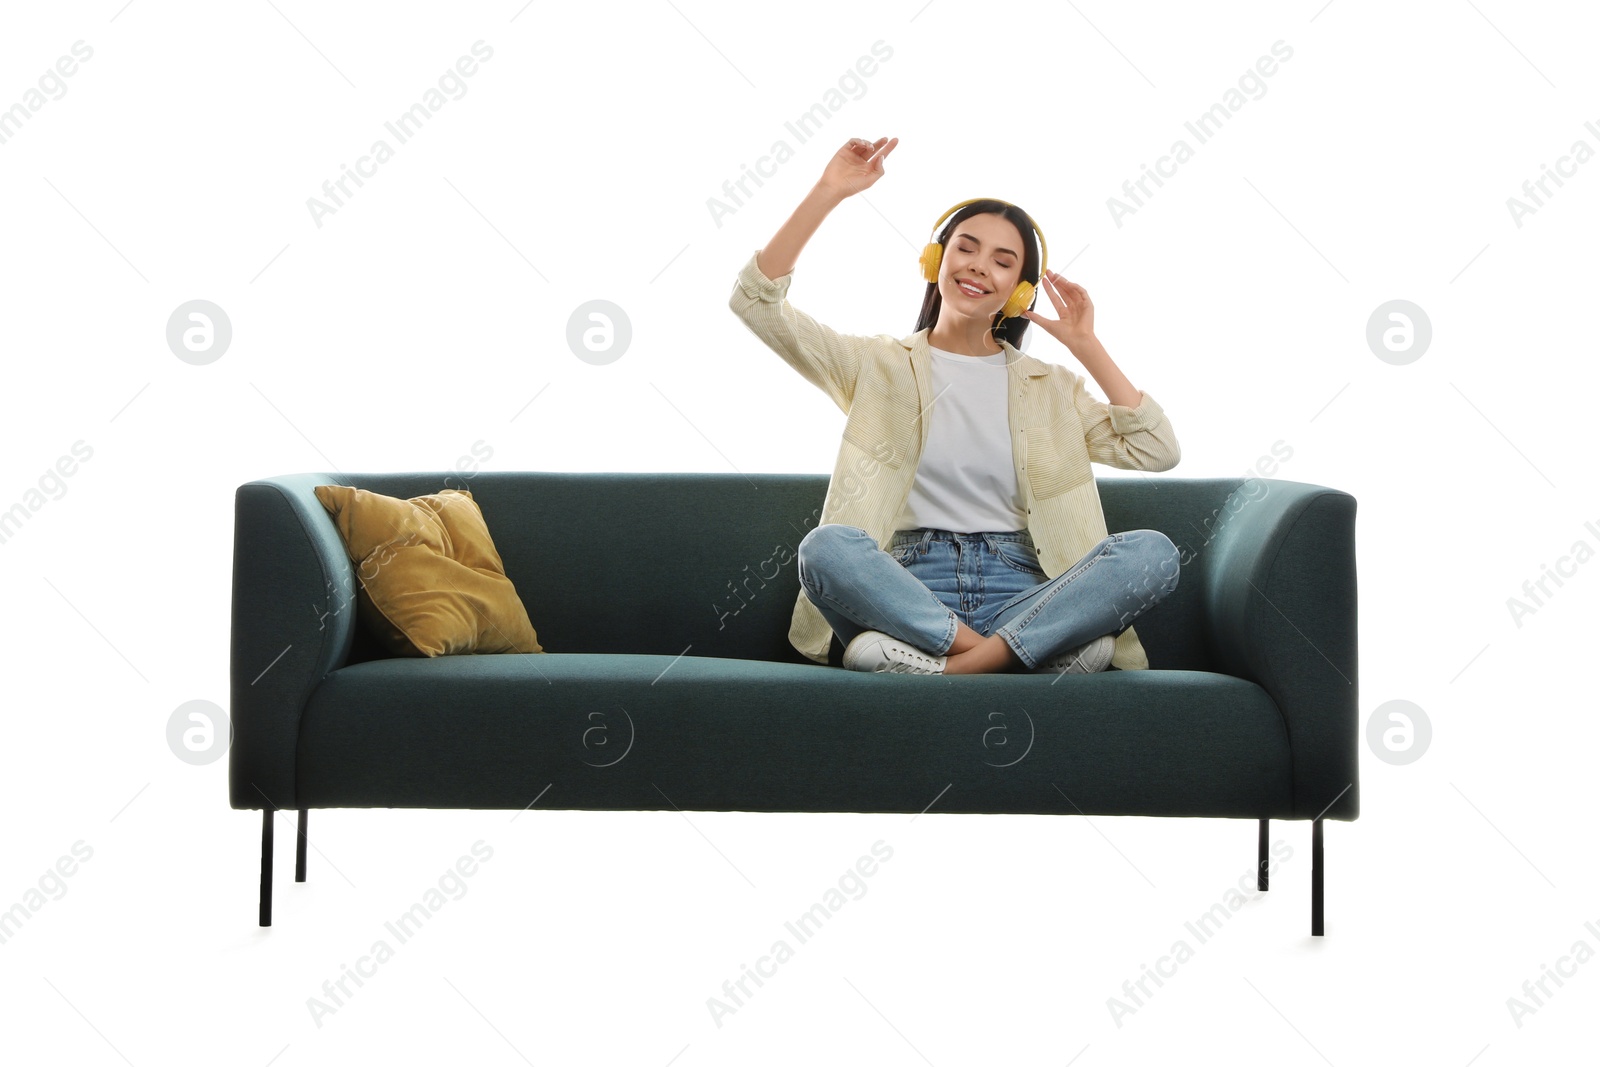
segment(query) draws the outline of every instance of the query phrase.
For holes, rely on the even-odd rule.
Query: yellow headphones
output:
[[[1015,317],[1028,308],[1034,297],[1034,284],[1021,279],[1000,312],[1003,319]],[[931,283],[937,282],[944,246],[935,240],[927,244],[920,255],[919,262],[923,279]],[[989,200],[997,198],[971,198],[955,205],[942,214],[933,226],[933,232],[937,234],[939,227],[948,217],[967,205],[983,200]],[[1047,263],[1047,248],[1043,234],[1035,224],[1033,228],[1037,235],[1041,251],[1041,280]]]

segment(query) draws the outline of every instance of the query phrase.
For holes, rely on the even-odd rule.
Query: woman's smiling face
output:
[[[1001,309],[1021,278],[1024,244],[1018,228],[1002,215],[982,213],[970,216],[956,224],[942,254],[940,269],[940,295],[944,306],[962,315],[990,319]],[[975,294],[962,287],[962,281],[982,287],[983,293]]]

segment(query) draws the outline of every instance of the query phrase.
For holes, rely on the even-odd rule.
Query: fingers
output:
[[[1088,298],[1086,290],[1080,285],[1069,281],[1057,271],[1046,270],[1043,275],[1051,284],[1064,290],[1086,299]]]
[[[1047,270],[1042,276],[1045,283],[1045,291],[1059,314],[1066,313],[1066,303],[1059,289],[1059,283],[1053,273]]]

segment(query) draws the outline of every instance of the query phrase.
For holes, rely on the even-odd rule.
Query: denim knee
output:
[[[865,530],[848,524],[826,523],[818,526],[803,536],[796,549],[797,569],[802,584],[809,586],[807,571],[812,568],[826,569],[846,542],[860,538],[871,538]]]
[[[1165,596],[1175,590],[1179,582],[1180,561],[1179,552],[1174,542],[1162,532],[1150,529],[1142,529],[1123,533],[1123,542],[1135,545],[1144,571],[1154,576]]]

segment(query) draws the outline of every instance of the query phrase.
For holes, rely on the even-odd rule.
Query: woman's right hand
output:
[[[836,152],[827,165],[818,185],[834,193],[841,199],[865,190],[875,183],[884,173],[883,162],[898,143],[898,138],[883,138],[871,143],[859,138],[853,138]]]

